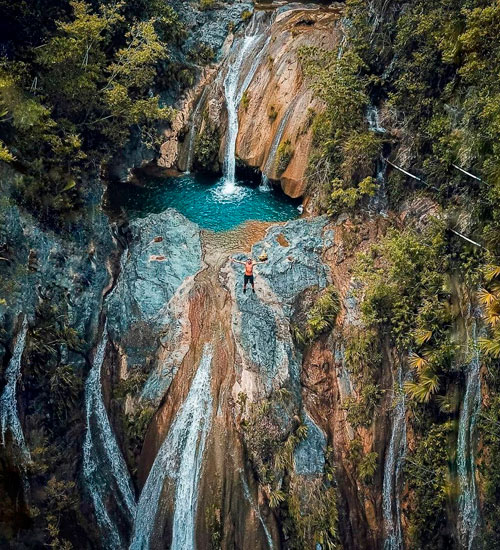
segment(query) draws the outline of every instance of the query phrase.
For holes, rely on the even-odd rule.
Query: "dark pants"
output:
[[[244,275],[244,287],[246,287],[249,282],[252,286],[253,288],[254,284],[254,276],[252,275]]]

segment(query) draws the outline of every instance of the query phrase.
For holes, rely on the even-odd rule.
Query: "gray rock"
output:
[[[307,437],[298,444],[294,453],[294,460],[295,472],[300,475],[322,475],[324,471],[325,461],[326,439],[324,434],[306,412],[303,419],[308,428]]]
[[[133,221],[130,225],[132,239],[122,266],[122,271],[115,287],[106,304],[109,332],[114,342],[123,345],[129,364],[143,363],[145,352],[152,352],[156,349],[157,339],[161,331],[175,320],[169,311],[168,304],[178,289],[188,277],[193,276],[201,267],[201,245],[198,226],[193,223],[173,209],[169,209],[159,214],[151,214],[144,218]],[[163,256],[165,261],[151,261],[151,256]],[[152,242],[155,237],[162,237],[163,241],[156,243]]]

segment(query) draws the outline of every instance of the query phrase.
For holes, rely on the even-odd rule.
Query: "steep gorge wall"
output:
[[[307,184],[305,177],[312,143],[312,122],[315,115],[323,110],[321,102],[315,98],[304,79],[299,58],[301,48],[308,47],[332,50],[342,41],[341,10],[337,7],[324,7],[293,5],[269,11],[262,30],[265,40],[263,49],[252,51],[250,57],[244,59],[239,78],[239,87],[246,85],[239,108],[239,128],[236,144],[236,155],[240,162],[263,172],[268,179],[280,181],[284,192],[292,197],[304,196]],[[194,161],[199,167],[220,170],[223,162],[226,144],[223,136],[227,135],[227,116],[224,92],[224,83],[232,58],[229,47],[244,30],[236,36],[230,35],[222,51],[227,53],[218,66],[207,69],[199,83],[185,98],[179,106],[179,112],[171,130],[167,131],[158,163],[161,168],[188,169],[187,163],[194,147]],[[284,166],[278,166],[277,149],[284,142],[288,143],[290,158]],[[200,166],[199,151],[202,143],[205,148],[213,151],[209,165]],[[261,61],[249,82],[245,82],[257,55]],[[194,129],[186,130],[187,123],[194,124]]]

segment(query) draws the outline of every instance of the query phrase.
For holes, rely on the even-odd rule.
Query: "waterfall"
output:
[[[403,469],[406,450],[406,417],[405,398],[403,388],[403,375],[401,365],[398,371],[398,382],[399,394],[398,401],[393,410],[393,420],[391,436],[385,459],[384,470],[382,503],[385,535],[384,550],[403,550],[403,541],[401,525],[400,492],[400,482]]]
[[[242,484],[245,497],[256,514],[262,526],[265,533],[269,548],[269,550],[274,550],[274,547],[271,535],[268,528],[263,519],[258,506],[252,498],[248,484],[242,470],[240,470],[240,476]]]
[[[232,49],[236,52],[234,60],[229,67],[224,83],[224,89],[228,118],[228,126],[226,138],[226,147],[224,163],[224,181],[223,194],[233,194],[236,187],[235,180],[236,158],[236,143],[238,132],[238,108],[243,95],[250,83],[259,65],[269,38],[259,48],[263,35],[259,32],[257,15],[254,15],[251,26],[240,41],[236,41]],[[243,63],[253,57],[253,62],[241,86],[239,84]]]
[[[140,496],[134,526],[133,538],[130,546],[130,550],[144,550],[148,549],[156,518],[160,499],[166,476],[175,482],[175,490],[172,541],[170,550],[195,550],[195,523],[199,481],[205,444],[210,427],[212,411],[212,400],[210,382],[211,367],[213,351],[210,345],[206,345],[197,371],[187,396],[158,452]]]
[[[1,435],[2,445],[5,446],[5,433],[9,429],[14,440],[17,444],[25,461],[30,461],[31,459],[29,451],[26,446],[22,427],[18,416],[16,392],[17,386],[17,381],[20,376],[21,365],[21,361],[25,346],[28,324],[26,316],[24,316],[20,332],[18,333],[12,356],[5,372],[6,384],[0,398],[0,415]]]
[[[109,420],[103,399],[101,383],[101,371],[108,339],[106,324],[100,342],[97,348],[92,367],[86,382],[85,393],[86,431],[83,449],[83,470],[85,481],[93,502],[98,523],[107,533],[106,547],[114,549],[120,549],[124,547],[119,532],[118,522],[111,517],[105,504],[114,499],[130,521],[135,515],[136,503],[131,481],[127,466],[118,445]]]
[[[193,112],[191,121],[191,125],[189,134],[188,149],[186,165],[186,173],[190,172],[192,168],[194,151],[195,139],[196,139],[197,123],[199,115],[200,110],[204,103],[205,97],[209,88],[210,87],[206,86],[196,104],[196,106]]]
[[[377,133],[384,133],[387,131],[380,124],[379,118],[379,114],[378,110],[375,106],[371,105],[367,108],[366,117],[370,130]]]
[[[466,389],[459,419],[457,455],[457,470],[460,486],[458,532],[461,547],[468,550],[475,548],[475,542],[480,520],[479,506],[475,475],[475,455],[474,451],[477,419],[480,412],[481,400],[480,367],[480,359],[475,322],[472,329],[473,351],[472,358],[467,368],[466,377]]]
[[[281,120],[274,138],[262,172],[261,184],[259,188],[264,191],[270,190],[269,180],[268,175],[273,169],[276,158],[277,151],[281,142],[285,130],[290,117],[295,107],[296,101],[292,101],[288,107],[284,115]]]

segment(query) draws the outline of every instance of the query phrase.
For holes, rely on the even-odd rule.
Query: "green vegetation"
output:
[[[283,428],[283,414],[292,415],[290,393],[285,387],[274,392],[269,398],[253,403],[248,403],[245,394],[239,394],[238,403],[243,420],[241,422],[247,452],[257,474],[259,483],[267,497],[270,506],[279,515],[290,550],[314,549],[318,543],[329,549],[334,550],[338,548],[337,524],[338,518],[336,489],[333,484],[334,474],[331,458],[331,449],[327,454],[327,463],[324,475],[309,479],[294,473],[294,452],[296,447],[307,435],[307,427],[297,414],[293,415],[293,423],[289,426]]]
[[[194,162],[195,166],[198,170],[212,172],[217,172],[219,168],[218,157],[221,140],[220,131],[218,127],[213,128],[207,120],[204,132],[196,137],[194,152]]]
[[[182,34],[182,28],[174,11],[164,3],[156,1],[146,4],[102,3],[96,8],[83,1],[65,2],[53,0],[45,6],[47,14],[40,16],[40,28],[31,35],[12,36],[16,55],[3,58],[0,68],[0,148],[2,160],[14,163],[20,173],[17,184],[17,200],[45,223],[51,225],[62,225],[81,204],[82,179],[85,172],[92,172],[92,167],[104,162],[129,139],[131,126],[139,128],[146,143],[155,147],[155,126],[160,121],[169,121],[172,109],[160,106],[158,96],[148,96],[161,63],[168,59],[168,51],[164,39],[179,40]],[[33,22],[23,3],[9,6],[6,11],[17,26],[23,19],[29,29],[35,25],[37,10],[33,14]],[[57,14],[59,18],[55,23],[47,18],[48,13]]]
[[[250,103],[250,94],[248,90],[245,90],[242,95],[241,103],[241,107],[246,111],[247,111]]]
[[[277,152],[277,170],[280,175],[285,171],[289,164],[293,156],[294,152],[290,139],[286,139],[281,142],[278,147]]]
[[[210,10],[215,8],[216,6],[216,0],[200,0],[199,4],[202,11],[206,10]]]

